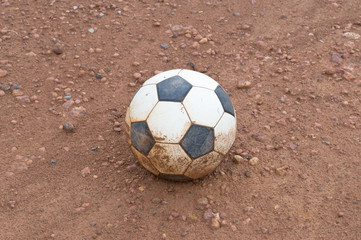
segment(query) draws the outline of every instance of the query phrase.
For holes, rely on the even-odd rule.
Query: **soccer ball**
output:
[[[145,81],[135,94],[128,107],[125,119],[129,142],[132,151],[141,164],[148,170],[159,177],[179,181],[201,178],[214,170],[222,161],[234,142],[236,133],[236,114],[232,103],[227,93],[216,81],[204,74],[195,71],[180,69],[176,69],[163,72]]]

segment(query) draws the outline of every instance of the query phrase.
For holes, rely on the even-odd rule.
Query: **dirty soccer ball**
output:
[[[148,170],[157,176],[172,180],[182,181],[200,178],[213,171],[221,162],[231,147],[235,139],[236,131],[236,114],[230,98],[223,88],[214,80],[206,75],[195,71],[177,69],[160,73],[146,81],[133,97],[127,110],[126,123],[130,146],[132,151],[141,164]]]

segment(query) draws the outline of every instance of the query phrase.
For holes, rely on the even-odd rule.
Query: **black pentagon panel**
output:
[[[197,125],[192,125],[180,143],[184,150],[194,159],[206,154],[210,152],[214,149],[214,132],[213,128],[206,127]]]
[[[223,107],[224,111],[234,116],[235,116],[234,112],[234,108],[232,103],[228,95],[224,89],[220,86],[218,86],[215,91],[215,92],[219,99]]]
[[[185,80],[179,76],[173,76],[157,84],[158,97],[160,101],[167,101],[182,102],[187,94],[193,86]]]
[[[184,175],[175,175],[169,174],[159,173],[158,177],[169,180],[174,181],[178,181],[182,182],[187,181],[193,180],[192,179]]]
[[[155,143],[155,141],[146,122],[133,122],[135,123],[131,123],[131,142],[132,144],[137,150],[145,155],[147,155]]]

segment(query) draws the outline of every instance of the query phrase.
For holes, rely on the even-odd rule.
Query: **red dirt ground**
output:
[[[0,239],[262,239],[361,239],[361,115],[360,107],[361,85],[361,7],[358,0],[210,0],[206,1],[176,0],[91,1],[39,0],[0,0],[0,84],[3,89],[0,93]],[[123,128],[125,109],[131,98],[142,82],[157,72],[177,68],[189,68],[192,62],[194,68],[214,78],[230,93],[237,112],[238,134],[230,154],[214,173],[200,180],[186,183],[170,182],[156,178],[137,163],[128,146]],[[60,128],[66,121],[75,125],[75,132],[69,133]],[[249,157],[259,157],[258,165],[252,166],[248,162]],[[235,153],[244,157],[238,162],[234,160]],[[160,43],[166,43],[169,49],[162,49]],[[70,101],[63,98],[67,95],[71,96]]]

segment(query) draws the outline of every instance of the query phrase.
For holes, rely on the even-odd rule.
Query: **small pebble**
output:
[[[135,79],[139,79],[143,76],[139,73],[137,72],[133,74],[133,76]]]
[[[96,73],[96,78],[98,79],[102,79],[103,77],[100,73]]]
[[[254,157],[249,160],[249,165],[254,166],[258,164],[259,163],[259,159],[256,157]]]
[[[360,34],[359,34],[352,32],[347,32],[343,34],[343,36],[349,39],[356,40],[360,38]]]
[[[53,49],[53,52],[58,55],[62,54],[64,50],[62,45],[60,43],[56,43]]]
[[[50,163],[53,165],[55,165],[57,162],[57,160],[55,159],[51,159]]]
[[[130,170],[131,171],[136,169],[136,164],[132,164],[132,165],[127,166],[127,170]]]
[[[247,89],[251,87],[251,82],[247,81],[239,81],[237,84],[237,88],[240,89]]]
[[[63,125],[63,130],[66,132],[73,132],[75,131],[75,127],[72,123],[68,122]]]
[[[73,117],[78,117],[84,115],[86,113],[86,109],[84,107],[80,106],[81,107],[74,107],[69,113],[70,116]]]
[[[5,77],[8,73],[6,70],[0,69],[0,78],[3,77]]]
[[[2,90],[0,90],[0,97],[5,95],[5,92]]]
[[[213,215],[212,210],[211,209],[207,209],[204,213],[203,215],[203,219],[208,220],[212,219]]]
[[[162,43],[161,42],[160,47],[166,50],[167,48],[168,50],[168,44],[164,43]]]
[[[87,30],[89,31],[87,32],[93,33],[96,31],[92,28],[91,28]]]
[[[85,167],[85,168],[81,170],[81,174],[84,176],[88,174],[90,174],[90,168],[89,167]]]
[[[251,177],[251,174],[249,170],[246,170],[244,174],[246,177]]]
[[[25,96],[18,96],[15,98],[19,101],[24,103],[27,102],[29,103],[30,101],[30,99],[28,95],[23,95]]]
[[[286,175],[286,172],[284,167],[279,167],[281,168],[277,168],[275,172],[276,172],[277,175],[282,176]]]
[[[324,74],[328,75],[332,75],[336,73],[336,69],[332,67],[330,67],[326,68],[323,72],[324,72]]]
[[[345,78],[347,80],[354,80],[356,77],[352,74],[348,72],[346,72],[343,74],[343,78]]]
[[[217,229],[220,228],[220,224],[218,220],[216,218],[212,218],[211,221],[211,226],[213,229]]]
[[[205,197],[201,197],[203,198],[199,198],[197,201],[198,204],[204,206],[208,204],[208,199]]]
[[[8,91],[11,87],[10,85],[4,84],[5,85],[1,85],[1,89],[4,91]]]
[[[12,83],[11,86],[11,90],[16,90],[21,89],[21,86],[20,85],[16,83]]]
[[[239,163],[243,161],[244,160],[242,156],[238,155],[234,155],[233,160],[234,158],[234,162]]]
[[[20,90],[17,89],[12,91],[12,95],[16,97],[18,96],[22,96],[24,93]]]
[[[208,39],[206,38],[202,38],[199,42],[200,44],[204,44],[208,42]]]

